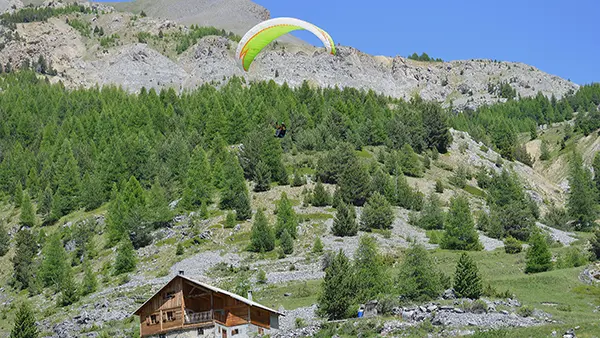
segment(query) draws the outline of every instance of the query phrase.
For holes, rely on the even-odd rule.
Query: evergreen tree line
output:
[[[391,275],[391,268],[387,266],[374,238],[367,236],[362,236],[355,254],[354,261],[350,262],[342,250],[335,254],[329,254],[325,256],[325,274],[318,300],[318,310],[319,314],[331,320],[355,317],[359,305],[374,299],[381,299],[382,295],[399,297],[401,303],[422,302],[438,298],[445,289],[452,287],[458,297],[477,299],[483,294],[483,282],[476,264],[469,255],[463,253],[457,262],[455,274],[453,279],[438,270],[428,252],[422,245],[413,244],[405,252],[399,271],[396,275]]]
[[[560,122],[572,119],[577,111],[576,125],[577,129],[587,134],[593,130],[600,128],[599,121],[598,105],[600,105],[600,84],[595,83],[583,86],[575,93],[570,93],[559,100],[553,96],[548,98],[539,92],[535,97],[522,98],[506,102],[483,106],[474,111],[466,110],[457,114],[451,118],[451,124],[455,129],[466,131],[475,139],[482,142],[488,146],[497,149],[502,156],[513,161],[518,147],[517,138],[517,133],[535,131],[538,125]],[[490,90],[496,91],[496,87],[490,87]],[[504,91],[500,85],[497,90]]]
[[[88,14],[93,12],[91,8],[81,5],[71,4],[60,8],[44,7],[43,6],[37,7],[30,5],[12,13],[8,12],[0,15],[0,19],[1,23],[11,28],[16,28],[15,24],[32,22],[45,21],[49,18],[65,14],[76,13],[83,13]]]
[[[189,168],[196,147],[207,153],[210,169],[205,166],[193,174],[209,170],[209,177],[217,190],[237,194],[242,190],[226,191],[224,177],[229,168],[226,164],[227,144],[242,144],[239,155],[244,177],[258,181],[260,190],[268,188],[270,180],[287,185],[288,175],[281,160],[282,153],[296,148],[300,150],[331,150],[341,143],[348,144],[348,149],[354,149],[363,145],[388,144],[391,149],[401,149],[404,158],[397,161],[407,164],[406,156],[416,156],[410,149],[418,153],[430,148],[443,153],[450,142],[444,111],[436,104],[420,102],[401,102],[392,110],[389,105],[390,99],[354,89],[312,89],[306,84],[297,89],[277,85],[273,82],[260,82],[247,86],[239,79],[234,79],[220,90],[207,85],[178,97],[172,89],[159,92],[142,90],[139,95],[129,95],[119,89],[113,88],[68,91],[59,84],[51,85],[26,71],[2,77],[0,144],[3,150],[0,166],[0,191],[14,198],[19,186],[28,192],[44,221],[51,222],[81,207],[90,209],[110,200],[114,184],[121,191],[132,175],[144,190],[149,190],[155,183],[164,188],[167,200],[176,200],[184,194],[189,183]],[[273,137],[268,123],[278,119],[288,121],[289,136],[281,141]],[[365,203],[367,195],[348,185],[341,188],[344,199],[356,194],[356,204]],[[418,177],[422,169],[403,165],[401,171]],[[225,208],[231,208],[233,198],[243,197],[227,196],[219,202]],[[197,206],[199,200],[190,201],[185,197],[183,207]],[[363,166],[357,160],[354,166]],[[387,194],[394,194],[394,187]],[[369,124],[375,128],[363,128]]]

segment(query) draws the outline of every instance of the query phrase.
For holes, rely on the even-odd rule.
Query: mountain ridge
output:
[[[162,19],[116,11],[109,5],[84,3],[98,10],[98,14],[77,15],[79,19],[89,23],[90,27],[101,26],[107,34],[119,36],[112,46],[102,45],[101,36],[85,36],[63,22],[71,16],[50,19],[46,22],[36,22],[17,24],[20,41],[8,41],[5,48],[0,51],[0,60],[4,65],[8,59],[18,66],[26,59],[33,59],[40,55],[51,61],[59,73],[52,81],[60,81],[72,88],[111,84],[121,86],[131,92],[139,91],[142,87],[159,89],[172,87],[180,91],[206,83],[222,83],[233,76],[241,76],[249,80],[273,80],[280,84],[286,82],[295,88],[305,80],[314,85],[326,87],[351,87],[374,91],[390,96],[407,99],[417,94],[428,100],[434,100],[459,109],[475,109],[481,105],[504,101],[497,90],[501,84],[508,83],[521,97],[533,96],[540,92],[547,96],[560,97],[577,89],[578,85],[525,64],[476,59],[445,62],[422,62],[400,57],[372,56],[352,47],[338,46],[338,56],[327,55],[321,48],[297,42],[296,38],[280,41],[269,46],[258,57],[249,72],[245,73],[237,67],[233,53],[237,43],[224,37],[203,37],[179,56],[173,52],[178,36],[190,32],[190,28],[179,23],[188,21],[181,13],[158,9],[158,5],[148,6],[148,14],[162,15]],[[253,11],[243,11],[234,15],[247,15],[237,28],[224,21],[207,22],[239,34],[257,22],[270,16],[267,10],[246,0],[234,0],[225,2],[204,1],[199,3],[198,9],[209,8],[206,14],[218,19],[224,9],[239,6],[253,7]],[[146,2],[118,4],[118,8],[140,9]],[[61,7],[63,3],[45,2],[44,6]],[[138,34],[149,34],[149,41],[141,41]],[[168,37],[164,39],[157,39],[158,32],[164,32]]]

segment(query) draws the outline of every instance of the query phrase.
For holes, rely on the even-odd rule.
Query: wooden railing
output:
[[[228,311],[227,311],[223,313],[219,312],[215,312],[214,315],[214,320],[218,321],[222,323],[226,323],[227,318],[228,314]]]
[[[200,312],[186,313],[185,318],[185,324],[194,324],[206,322],[211,322],[213,319],[213,312],[211,311],[206,311],[204,312]]]

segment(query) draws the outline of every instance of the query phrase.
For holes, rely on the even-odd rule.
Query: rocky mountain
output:
[[[0,52],[0,62],[4,64],[9,60],[18,66],[26,59],[34,59],[41,55],[49,59],[59,74],[52,81],[62,81],[69,87],[115,84],[134,92],[143,87],[189,89],[204,83],[220,83],[233,76],[242,76],[250,80],[273,80],[278,83],[286,82],[296,87],[306,80],[317,86],[354,87],[374,91],[395,97],[409,98],[415,94],[459,108],[475,108],[481,105],[506,100],[500,97],[498,89],[501,83],[508,83],[520,96],[532,96],[540,92],[559,97],[579,87],[575,84],[525,64],[484,60],[466,60],[446,62],[421,62],[399,57],[371,56],[351,47],[339,46],[337,56],[327,55],[323,49],[290,39],[272,45],[259,56],[248,73],[242,72],[236,65],[233,54],[237,46],[236,42],[224,37],[206,36],[180,54],[174,53],[178,39],[190,29],[182,24],[211,25],[241,34],[254,24],[270,16],[267,10],[247,0],[217,1],[138,1],[128,4],[115,4],[116,9],[138,11],[141,7],[150,16],[142,18],[127,12],[118,12],[105,5],[93,5],[102,10],[96,14],[81,15],[81,19],[93,26],[102,27],[108,36],[114,36],[113,41],[102,43],[101,38],[93,35],[85,36],[67,24],[65,18],[52,18],[45,22],[17,24],[18,41],[10,41]],[[141,41],[139,33],[155,36],[163,31],[165,38]],[[0,8],[10,8],[9,4],[17,0],[1,0]],[[61,3],[45,2],[45,6],[65,6]]]

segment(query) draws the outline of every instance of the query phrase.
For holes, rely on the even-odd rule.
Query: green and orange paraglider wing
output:
[[[248,71],[252,63],[261,50],[273,41],[281,36],[296,30],[308,30],[318,37],[322,41],[328,52],[335,55],[336,51],[334,42],[329,34],[313,24],[294,18],[276,18],[259,23],[244,35],[239,44],[236,53],[238,63],[244,71]]]

